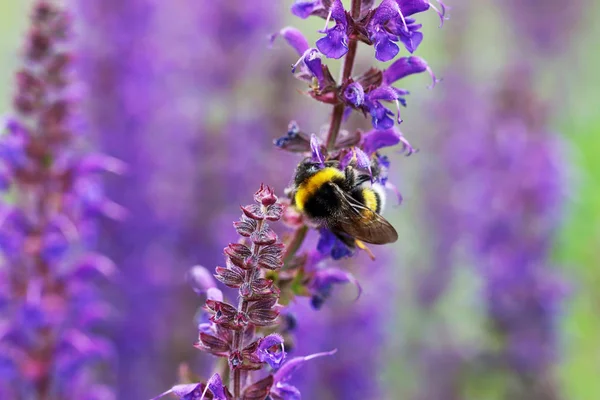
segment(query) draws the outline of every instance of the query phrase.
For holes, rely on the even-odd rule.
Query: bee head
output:
[[[298,186],[315,174],[324,167],[318,162],[313,162],[311,158],[306,158],[297,166],[295,175],[294,180],[295,185]]]

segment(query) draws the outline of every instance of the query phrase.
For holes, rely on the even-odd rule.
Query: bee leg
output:
[[[347,187],[348,190],[356,186],[355,179],[354,169],[350,166],[347,166],[344,171],[345,175],[345,183]]]
[[[375,256],[365,244],[361,241],[357,239],[355,239],[355,243],[358,248],[366,252],[369,257],[374,261],[376,259]]]

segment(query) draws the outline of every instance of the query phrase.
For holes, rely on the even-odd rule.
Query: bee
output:
[[[319,226],[328,228],[344,243],[351,248],[362,245],[358,241],[374,244],[385,244],[395,242],[398,237],[396,230],[389,222],[380,215],[384,205],[385,197],[384,188],[376,183],[370,184],[371,176],[351,166],[347,166],[343,171],[339,169],[339,161],[328,161],[323,164],[314,162],[308,157],[300,163],[295,171],[293,202],[298,210],[304,213],[308,218]]]

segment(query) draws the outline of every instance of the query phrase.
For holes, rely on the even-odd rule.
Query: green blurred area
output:
[[[572,294],[567,305],[561,329],[564,349],[562,362],[557,372],[561,378],[567,399],[580,400],[600,399],[600,303],[600,271],[598,257],[600,245],[600,139],[600,107],[597,76],[600,69],[600,55],[596,50],[600,36],[600,26],[593,23],[593,17],[600,15],[600,4],[595,2],[590,5],[571,48],[560,60],[553,60],[546,71],[541,71],[540,78],[548,87],[543,87],[542,92],[561,91],[552,97],[557,114],[553,116],[554,128],[562,134],[566,144],[564,150],[566,157],[572,164],[568,166],[568,195],[563,222],[556,247],[555,255],[571,285]],[[0,108],[4,115],[9,114],[13,85],[13,75],[19,64],[19,45],[23,42],[30,0],[12,0],[0,2]],[[489,1],[483,1],[481,7],[481,18],[471,23],[468,28],[472,33],[469,40],[469,63],[475,63],[476,71],[481,71],[481,79],[502,65],[502,52],[488,45],[504,29]],[[437,29],[437,16],[432,13],[423,18],[427,39],[418,52],[438,71],[453,60],[441,44],[443,35],[453,27],[451,19],[442,30]],[[411,141],[419,134],[414,132],[419,120],[428,118],[427,112],[413,105],[435,102],[435,91],[425,91],[426,77],[409,81],[408,87],[415,94],[410,106],[403,114],[405,121],[403,129]],[[400,360],[394,358],[388,379],[392,385],[410,385],[412,370]],[[417,157],[436,157],[431,155],[420,154],[400,164],[403,172],[409,173],[401,179],[406,180],[416,176],[421,163]],[[455,315],[455,324],[464,325],[464,337],[469,338],[476,334],[469,331],[472,315],[466,312]],[[411,243],[419,243],[418,219],[402,226],[405,236],[416,236]],[[403,316],[400,329],[408,330],[407,335],[420,335],[419,331],[411,332],[411,323],[420,316]],[[473,386],[473,400],[491,398],[488,391]],[[469,277],[459,276],[456,280],[462,289],[473,285]],[[459,294],[447,301],[452,305],[467,303]],[[400,251],[416,255],[418,250],[405,243]],[[410,196],[414,183],[402,188]],[[400,212],[402,218],[411,212],[405,210]]]

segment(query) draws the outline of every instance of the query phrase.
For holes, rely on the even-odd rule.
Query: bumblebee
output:
[[[321,227],[326,227],[331,231],[344,243],[351,248],[362,245],[358,241],[374,244],[385,244],[395,242],[399,236],[394,227],[380,215],[385,199],[384,188],[378,184],[370,184],[371,176],[351,166],[347,166],[343,171],[339,169],[339,161],[328,161],[323,164],[314,162],[309,157],[299,164],[295,172],[293,202],[298,210],[302,212],[312,221]]]

